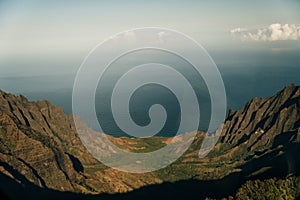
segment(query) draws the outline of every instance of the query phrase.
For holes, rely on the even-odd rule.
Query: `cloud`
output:
[[[234,36],[240,38],[241,40],[262,41],[274,41],[295,40],[299,40],[300,38],[300,25],[290,24],[283,24],[275,23],[277,24],[272,24],[267,27],[268,28],[264,28],[253,30],[249,30],[242,28],[237,28],[230,30],[230,33]]]
[[[239,33],[243,31],[246,31],[246,29],[240,28],[236,28],[229,31],[233,34],[238,33]]]
[[[158,36],[158,38],[161,43],[165,42],[170,35],[170,34],[163,31],[162,31],[157,34]]]
[[[128,31],[124,33],[124,38],[129,42],[136,42],[136,35],[134,31]]]

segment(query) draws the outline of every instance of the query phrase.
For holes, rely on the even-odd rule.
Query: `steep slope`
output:
[[[183,162],[191,164],[201,163],[198,168],[199,172],[196,176],[200,179],[218,179],[228,175],[234,172],[243,172],[245,177],[255,177],[260,176],[269,170],[269,176],[283,176],[287,173],[299,173],[300,167],[300,162],[298,154],[300,141],[300,87],[292,85],[285,88],[273,96],[268,98],[255,98],[250,101],[241,109],[237,111],[230,110],[226,119],[224,125],[219,141],[213,150],[207,157],[199,160],[197,157],[198,152],[197,149],[190,151],[181,158]]]
[[[123,192],[148,184],[162,182],[152,174],[141,176],[136,176],[109,169],[97,161],[90,155],[82,144],[76,133],[72,116],[66,116],[61,108],[52,105],[47,101],[29,102],[24,96],[17,96],[0,91],[0,171],[18,181],[23,182],[14,175],[13,170],[19,172],[29,181],[41,187],[54,189],[64,191],[73,191],[89,193],[110,192]],[[91,130],[86,126],[87,132]]]
[[[279,134],[281,134],[282,138],[290,142],[299,142],[300,140],[299,134],[300,130],[300,88],[292,85],[285,88],[274,96],[267,98],[254,98],[249,102],[240,110],[235,112],[231,110],[226,121],[222,138],[220,143],[226,143],[235,146],[239,145],[243,143],[247,145],[248,151],[251,151],[261,149],[265,149],[275,145],[274,141]]]
[[[73,191],[80,190],[84,191],[86,189],[80,185],[84,177],[79,166],[74,165],[75,156],[71,156],[70,152],[75,151],[79,155],[88,155],[85,151],[76,135],[72,125],[71,126],[72,119],[64,114],[61,108],[52,106],[48,101],[32,102],[28,102],[26,98],[22,96],[17,96],[0,92],[0,157],[1,163],[7,164],[15,170],[19,171],[31,182],[39,186],[55,189]],[[85,161],[95,162],[92,157],[82,156]],[[13,176],[7,167],[2,166],[2,171]]]

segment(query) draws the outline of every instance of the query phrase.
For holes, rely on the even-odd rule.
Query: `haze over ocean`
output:
[[[72,87],[77,70],[85,57],[91,49],[104,40],[117,33],[139,27],[160,27],[177,30],[191,37],[205,48],[217,65],[223,78],[227,95],[228,108],[238,109],[246,102],[254,97],[266,97],[292,83],[300,86],[300,2],[292,0],[286,1],[275,0],[242,2],[238,0],[228,2],[221,1],[207,2],[191,1],[184,3],[177,1],[153,1],[149,2],[133,1],[131,5],[124,1],[83,3],[79,1],[66,1],[59,3],[29,0],[25,2],[11,1],[0,1],[0,89],[15,94],[23,94],[31,100],[37,100],[46,99],[63,108],[69,115],[72,111]],[[131,111],[136,122],[145,125],[148,121],[146,109],[151,103],[158,101],[154,97],[158,95],[173,113],[178,113],[178,106],[169,93],[161,88],[154,92],[153,88],[147,87],[140,91],[148,92],[148,96],[138,94]],[[201,118],[204,123],[200,128],[205,130],[205,122],[209,117],[209,99],[204,85],[200,82],[193,82],[194,75],[189,66],[172,57],[158,58],[171,66],[177,66],[190,76],[195,87],[202,108],[201,113]],[[96,106],[99,116],[104,115],[104,122],[107,131],[117,135],[121,132],[112,125],[108,114],[104,111],[109,105],[100,100],[96,100]],[[114,77],[123,66],[147,61],[147,56],[133,56],[118,63],[115,70],[110,76]],[[177,115],[173,115],[169,122],[170,126],[166,127],[163,132],[172,132],[178,122]],[[110,96],[104,90],[101,96]]]

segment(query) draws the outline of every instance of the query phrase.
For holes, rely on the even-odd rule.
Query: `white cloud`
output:
[[[246,29],[240,28],[236,28],[229,31],[233,34],[236,33],[239,33],[243,31],[246,31]]]
[[[275,23],[277,24],[272,24],[267,27],[268,28],[264,28],[253,30],[249,30],[241,28],[237,28],[230,30],[230,33],[235,36],[243,40],[262,41],[272,41],[293,40],[299,40],[300,38],[300,25],[290,24],[283,24]]]
[[[124,38],[129,42],[136,42],[136,35],[134,31],[128,31],[124,33]]]
[[[166,40],[170,35],[170,34],[163,31],[162,31],[157,34],[158,36],[159,41],[163,43],[163,42],[167,41]]]

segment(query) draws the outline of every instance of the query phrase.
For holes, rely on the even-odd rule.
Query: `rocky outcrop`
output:
[[[19,177],[15,175],[14,171],[18,172],[30,182],[38,186],[63,191],[68,191],[90,193],[96,193],[107,192],[111,193],[118,192],[125,192],[149,184],[160,183],[161,179],[151,173],[143,175],[135,175],[117,171],[108,168],[94,159],[82,144],[76,132],[72,115],[67,116],[60,107],[53,106],[50,102],[46,101],[29,102],[24,96],[17,96],[0,91],[0,171],[21,183],[23,182]],[[92,131],[83,121],[81,126],[88,131]]]
[[[75,169],[71,158],[68,153],[76,152],[74,156],[79,156],[84,154],[86,156],[81,156],[82,160],[86,162],[95,162],[92,157],[87,154],[75,133],[71,117],[67,117],[60,108],[51,105],[48,101],[30,102],[23,96],[16,96],[2,92],[0,92],[0,161],[7,164],[22,174],[30,181],[38,186],[62,190],[73,191],[78,190],[82,187],[78,183],[82,182],[84,177],[81,172]],[[2,167],[2,171],[7,171],[4,173],[11,174],[10,170],[6,167]]]
[[[221,143],[226,144],[230,144],[230,146],[238,146],[242,144],[246,145],[248,151],[252,151],[262,149],[267,149],[280,143],[289,142],[300,142],[300,88],[293,85],[290,86],[286,87],[275,95],[268,98],[254,98],[241,109],[237,111],[229,111],[225,124],[221,139]],[[286,140],[281,142],[277,140]]]

